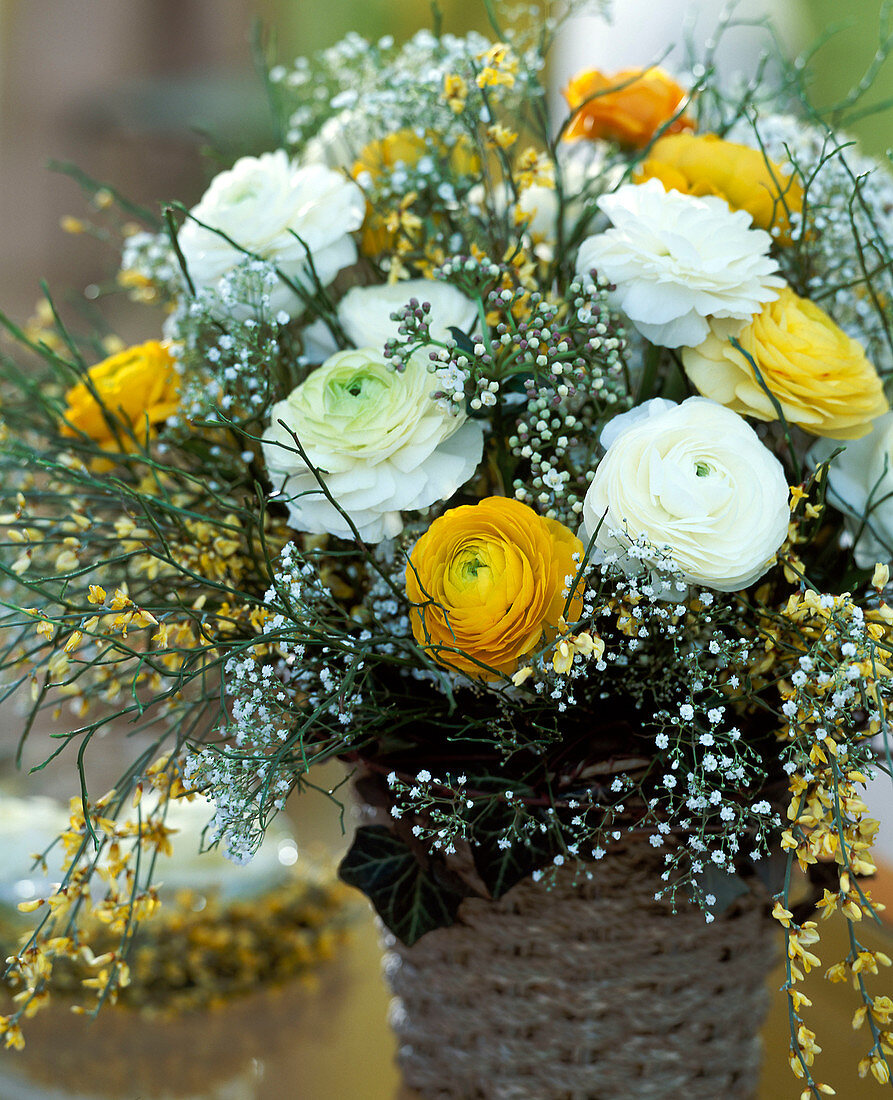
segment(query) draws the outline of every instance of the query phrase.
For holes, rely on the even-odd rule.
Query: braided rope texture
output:
[[[595,868],[594,879],[574,887],[571,869],[560,870],[552,888],[525,879],[497,902],[466,899],[455,925],[431,932],[410,948],[386,938],[385,974],[394,994],[390,1019],[399,1041],[398,1057],[406,1082],[428,1100],[740,1100],[755,1095],[762,1053],[758,1033],[769,1005],[766,980],[778,953],[765,895],[745,894],[708,926],[701,911],[683,901],[674,915],[668,902],[654,900],[662,864],[660,855],[642,839],[612,852]]]

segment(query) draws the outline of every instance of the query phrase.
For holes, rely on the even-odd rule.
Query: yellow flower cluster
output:
[[[43,918],[21,948],[9,958],[11,982],[21,988],[15,996],[16,1012],[0,1018],[0,1035],[7,1046],[19,1049],[24,1045],[20,1020],[31,1017],[48,1003],[48,991],[58,962],[63,959],[82,967],[80,987],[114,1003],[119,991],[131,982],[124,951],[138,924],[153,917],[159,910],[157,888],[138,883],[135,870],[137,848],[144,850],[143,860],[170,848],[161,810],[167,799],[183,792],[175,781],[160,785],[156,806],[142,815],[140,823],[115,821],[108,813],[117,796],[114,790],[86,806],[81,797],[71,798],[69,829],[60,836],[65,853],[63,882],[48,896],[19,904],[23,913],[41,912]],[[119,937],[118,946],[97,956],[79,936],[88,919]],[[105,891],[96,888],[94,874],[105,883]],[[94,849],[94,837],[99,841],[100,850]],[[86,1012],[80,1005],[73,1010]]]
[[[855,930],[865,918],[885,909],[857,877],[873,875],[876,869],[871,850],[879,825],[869,814],[861,792],[869,782],[867,776],[850,762],[844,738],[853,735],[827,719],[829,698],[854,666],[865,681],[867,694],[878,707],[878,716],[863,732],[868,738],[887,720],[876,680],[892,675],[883,660],[891,644],[886,604],[870,616],[864,641],[843,646],[833,641],[842,628],[862,617],[849,595],[830,597],[810,590],[791,596],[779,621],[764,631],[765,645],[769,658],[790,659],[790,653],[821,657],[825,675],[802,683],[797,691],[789,680],[780,682],[781,698],[797,707],[793,722],[808,745],[808,772],[796,770],[789,779],[788,827],[782,832],[781,845],[804,871],[813,864],[832,861],[838,865],[837,890],[826,888],[816,906],[823,921],[838,913],[849,925],[851,949],[845,959],[827,968],[825,977],[832,982],[851,981],[862,1002],[853,1019],[854,1029],[869,1020],[874,1041],[870,1054],[860,1062],[860,1074],[870,1073],[883,1084],[889,1076],[887,1056],[893,1054],[892,1004],[887,997],[870,997],[863,976],[891,966],[891,958],[883,952],[866,949],[859,941]],[[820,939],[816,921],[797,922],[779,897],[771,913],[785,932],[787,981],[785,987],[797,1028],[790,1054],[791,1071],[810,1086],[805,1093],[833,1093],[833,1089],[811,1079],[811,1068],[821,1048],[799,1014],[812,1003],[796,986],[821,961],[813,949]],[[889,572],[881,567],[875,573],[876,581],[886,581]]]
[[[498,43],[478,56],[478,61],[482,62],[483,66],[476,76],[477,86],[482,89],[503,86],[510,88],[514,86],[519,66],[519,59],[507,43]]]
[[[468,93],[468,84],[460,74],[447,74],[444,78],[444,89],[443,93],[444,99],[452,111],[456,114],[461,114],[465,107]]]

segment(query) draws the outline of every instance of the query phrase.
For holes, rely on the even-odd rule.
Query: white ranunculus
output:
[[[287,502],[290,524],[297,530],[353,538],[349,525],[321,490],[316,477],[297,452],[291,432],[295,433],[311,464],[321,472],[330,495],[350,517],[364,541],[374,543],[401,533],[403,511],[422,509],[449,497],[472,476],[482,456],[483,432],[481,424],[444,409],[430,396],[436,386],[423,355],[410,356],[401,372],[395,371],[376,348],[363,348],[335,353],[288,396],[273,407],[263,446],[269,477]]]
[[[516,222],[523,222],[534,243],[554,244],[557,232],[557,219],[559,206],[557,193],[553,187],[536,184],[521,190],[517,202],[512,209],[513,216]]]
[[[829,500],[847,515],[849,528],[855,537],[854,556],[858,567],[871,568],[876,562],[887,563],[893,561],[893,411],[873,420],[871,431],[863,437],[843,443],[831,440],[820,440],[811,448],[808,458],[815,464],[828,460],[835,450],[844,445],[846,449],[831,461],[828,474]]]
[[[477,306],[453,285],[441,281],[419,278],[396,283],[351,288],[338,304],[337,319],[346,335],[356,347],[373,347],[381,350],[388,341],[399,338],[399,323],[391,319],[391,314],[405,306],[414,298],[420,303],[427,302],[431,307],[427,317],[431,337],[438,342],[451,339],[451,327],[468,333],[477,320]],[[310,324],[303,332],[304,352],[311,361],[324,359],[338,350],[330,330],[321,319]]]
[[[581,235],[590,228],[596,217],[603,221],[596,204],[598,196],[619,183],[620,171],[606,163],[603,146],[595,142],[568,142],[559,147],[558,158],[564,202],[563,233],[565,241],[573,234]],[[512,207],[513,218],[524,221],[540,256],[551,259],[552,254],[547,250],[557,243],[559,202],[557,188],[533,185],[520,192],[517,203]]]
[[[751,227],[750,214],[730,210],[725,200],[711,196],[701,198],[665,189],[658,180],[651,180],[639,185],[627,184],[597,201],[614,225],[611,229],[586,239],[579,248],[576,269],[584,277],[593,269],[616,286],[615,303],[650,342],[665,347],[698,346],[709,333],[707,318],[726,318],[745,323],[767,302],[775,300],[784,280],[777,276],[778,265],[769,255],[771,237],[763,231]]]
[[[389,284],[351,288],[338,305],[338,318],[346,334],[356,346],[383,347],[386,342],[397,337],[398,322],[391,320],[391,314],[405,306],[412,299],[430,304],[431,308],[428,318],[431,337],[440,342],[451,338],[450,327],[467,333],[475,323],[478,315],[476,304],[455,287],[445,282],[420,278]]]
[[[218,288],[221,280],[247,259],[235,244],[277,267],[289,280],[307,286],[311,284],[309,257],[321,283],[327,286],[341,270],[356,261],[356,246],[350,234],[361,227],[365,214],[365,198],[357,185],[343,175],[322,165],[295,166],[282,149],[256,157],[242,157],[232,168],[217,175],[177,235],[191,280],[199,288]],[[271,292],[271,311],[300,312],[300,298],[280,279]]]
[[[788,487],[783,467],[742,417],[710,400],[694,396],[678,405],[657,398],[609,422],[601,439],[607,448],[584,500],[583,525],[587,540],[596,534],[595,546],[604,552],[615,553],[633,569],[634,565],[625,550],[637,540],[644,540],[657,551],[665,551],[679,569],[682,580],[721,591],[735,591],[748,586],[767,571],[786,536],[789,522]]]

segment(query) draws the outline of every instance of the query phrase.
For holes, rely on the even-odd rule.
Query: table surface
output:
[[[322,970],[316,989],[296,983],[284,988],[264,991],[203,1015],[149,1022],[118,1008],[105,1010],[96,1023],[71,1014],[59,1004],[30,1021],[28,1046],[22,1054],[0,1054],[0,1097],[4,1100],[74,1100],[83,1096],[117,1100],[319,1100],[408,1100],[416,1094],[402,1088],[393,1060],[394,1041],[387,1027],[388,994],[382,980],[376,927],[370,914],[359,908],[353,938],[338,960]],[[820,1079],[830,1082],[846,1100],[877,1095],[877,1084],[857,1078],[854,1067],[865,1050],[867,1032],[851,1030],[854,995],[845,985],[832,986],[818,977],[808,990],[815,1004],[809,1015],[824,1051],[816,1065]],[[776,995],[764,1033],[766,1057],[759,1099],[770,1100],[800,1095],[785,1061],[788,1043],[785,998]],[[831,962],[845,949],[841,932],[832,921],[823,930],[823,955]],[[885,928],[865,937],[893,954],[893,938]],[[773,989],[781,984],[781,970],[769,980]]]
[[[357,896],[351,940],[335,961],[319,969],[315,989],[298,982],[282,988],[263,990],[211,1012],[152,1022],[120,1009],[105,1009],[96,1022],[71,1014],[64,1004],[56,1004],[29,1022],[24,1053],[0,1052],[0,1100],[358,1100],[409,1100],[416,1095],[403,1087],[394,1063],[395,1043],[387,1024],[389,997],[382,978],[377,926],[364,900]],[[849,985],[824,982],[820,970],[811,975],[805,990],[815,1004],[807,1018],[824,1050],[815,1064],[817,1078],[833,1085],[844,1100],[877,1097],[879,1086],[871,1079],[859,1079],[854,1068],[869,1044],[867,1031],[852,1031],[851,1018],[858,1004]],[[800,1090],[787,1065],[788,1029],[786,998],[776,994],[763,1032],[766,1054],[758,1100],[782,1100],[799,1096]],[[289,805],[301,849],[307,858],[334,860],[347,845],[329,805],[305,795]],[[819,952],[824,968],[846,955],[845,931],[835,919],[822,923]],[[883,870],[872,886],[873,895],[893,909],[893,871]],[[893,932],[885,927],[864,929],[863,941],[893,954]],[[875,978],[874,993],[893,993],[893,972],[888,981]],[[770,977],[770,987],[777,991],[782,983],[781,969]]]

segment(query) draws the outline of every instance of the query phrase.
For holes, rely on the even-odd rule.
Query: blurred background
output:
[[[226,0],[44,0],[0,0],[0,297],[5,313],[21,318],[35,305],[42,276],[55,286],[82,287],[107,275],[114,258],[89,240],[59,233],[59,217],[81,212],[79,189],[68,179],[45,169],[50,160],[75,162],[97,179],[113,182],[123,193],[152,207],[173,196],[188,204],[198,200],[210,170],[198,155],[207,138],[231,154],[261,149],[270,141],[264,99],[254,73],[249,39],[255,19],[274,31],[280,61],[330,45],[352,28],[371,39],[389,33],[399,39],[430,22],[430,0]],[[587,64],[618,68],[657,59],[692,26],[695,39],[708,37],[724,5],[718,0],[689,3],[615,0],[615,27],[595,18],[582,18],[562,38],[553,63],[553,86],[560,87],[570,73]],[[742,0],[736,11],[744,18],[757,18],[767,6],[786,41],[794,50],[839,27],[815,58],[817,103],[836,102],[865,71],[877,47],[881,0],[850,0],[844,17],[836,0]],[[482,0],[441,0],[445,28],[460,33],[467,28],[488,29]],[[757,33],[734,33],[723,59],[731,68],[746,69],[757,58]],[[889,118],[873,116],[856,129],[867,150],[882,153],[892,140]],[[868,102],[893,97],[893,72],[888,65],[879,75]]]
[[[264,98],[255,74],[250,41],[255,20],[271,30],[280,62],[324,48],[351,30],[373,39],[388,34],[400,39],[431,22],[427,0],[76,0],[0,0],[0,310],[22,323],[34,312],[43,277],[56,292],[79,294],[114,275],[117,254],[88,235],[63,233],[60,218],[84,214],[83,196],[71,178],[46,169],[49,161],[71,162],[151,209],[172,197],[192,206],[217,168],[201,155],[210,144],[231,157],[268,148],[271,139]],[[386,1021],[387,997],[380,977],[375,926],[365,910],[359,909],[352,946],[343,952],[321,990],[289,989],[255,999],[193,1025],[184,1056],[219,1062],[235,1033],[248,1037],[229,1077],[197,1091],[159,1058],[153,1074],[144,1058],[146,1078],[128,1081],[127,1068],[108,1100],[191,1096],[195,1100],[290,1100],[392,1100],[401,1095]],[[583,16],[561,36],[550,77],[556,90],[582,66],[612,69],[651,63],[689,29],[696,40],[708,37],[721,11],[721,3],[676,4],[675,0],[615,0],[615,24]],[[814,98],[819,105],[837,102],[870,66],[878,46],[881,0],[850,0],[843,18],[838,0],[742,0],[736,12],[757,22],[767,6],[792,52],[835,30],[814,57]],[[19,1064],[31,1077],[0,1076],[0,1100],[63,1100],[89,1093],[88,1064],[109,1057],[116,1023],[88,1025],[58,1014],[34,1025],[34,1041]],[[877,1087],[858,1080],[853,1069],[866,1043],[849,1027],[853,1004],[846,988],[814,982],[818,1038],[828,1040],[820,1071],[846,1099],[873,1095]],[[336,859],[347,845],[329,808],[310,801],[294,811],[301,848]],[[769,1055],[760,1100],[797,1094],[786,1064],[787,1022],[781,997],[765,1030]],[[128,343],[155,335],[156,317],[146,308],[129,306],[117,297],[111,324]],[[441,0],[446,30],[488,29],[482,0]],[[893,113],[868,116],[854,129],[865,150],[881,156],[893,143]],[[747,69],[757,62],[758,30],[735,31],[721,60],[731,68]],[[63,769],[19,784],[20,790],[68,795],[72,776]],[[879,815],[887,819],[883,856],[893,866],[893,799],[880,787],[873,795]],[[8,710],[0,717],[0,770],[18,733],[16,715]],[[893,99],[893,61],[881,69],[866,104]],[[874,893],[893,906],[893,874],[884,869]],[[822,938],[830,962],[846,949]],[[106,742],[110,778],[117,774],[114,746]],[[875,938],[891,955],[889,932],[880,929]]]

